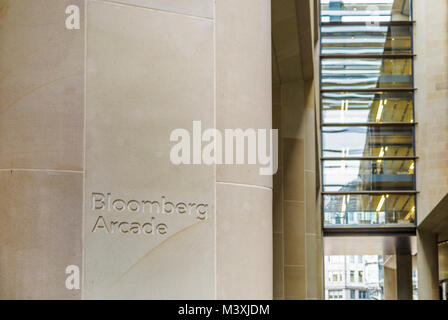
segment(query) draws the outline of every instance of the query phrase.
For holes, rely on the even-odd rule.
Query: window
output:
[[[408,88],[412,87],[413,62],[412,58],[397,59],[395,55],[394,58],[348,58],[344,57],[321,58],[322,73],[321,78],[322,89],[335,91],[342,90],[349,90],[353,91],[360,90],[380,88],[384,89],[401,88]]]
[[[341,290],[329,290],[328,293],[328,299],[331,300],[342,300],[343,298],[343,291]]]
[[[350,259],[350,263],[354,263],[354,256],[350,256],[349,261]]]
[[[359,291],[359,299],[363,300],[367,299],[367,292],[363,291]]]
[[[363,263],[363,256],[358,256],[358,263],[361,264]]]
[[[399,157],[398,159],[407,159],[406,157],[412,155],[414,151],[413,144],[413,125],[409,124],[401,125],[373,126],[348,126],[341,123],[336,126],[326,126],[322,128],[323,157],[332,159],[337,157],[339,162],[344,161],[348,161],[354,158],[366,161],[372,159],[366,157],[371,157],[376,159],[376,161],[385,161],[387,158],[392,159]],[[351,171],[347,173],[353,174]]]
[[[325,0],[327,1],[321,1],[321,23],[335,22],[346,23],[346,22],[357,23],[375,22],[406,21],[411,21],[410,10],[411,6],[407,0],[404,4],[401,0],[381,1],[361,1]],[[371,3],[376,3],[374,8]]]
[[[374,33],[368,33],[369,30],[367,26],[359,25],[355,27],[328,25],[322,27],[322,54],[330,55],[365,54],[411,54],[411,28],[406,25],[377,26]],[[370,40],[369,46],[362,46],[363,43],[367,43]]]
[[[344,299],[351,300],[359,300],[359,291],[365,291],[367,296],[365,299],[378,300],[384,300],[383,264],[383,256],[348,256],[338,256],[338,261],[336,264],[335,259],[330,259],[330,255],[325,257],[325,261],[333,261],[333,263],[327,262],[325,266],[325,296],[328,300],[330,290],[334,300]],[[350,265],[350,259],[355,263]],[[338,282],[334,282],[333,279],[338,279]],[[342,289],[341,292],[334,292]],[[362,264],[357,262],[362,261]],[[339,298],[340,294],[343,297]]]
[[[333,276],[333,282],[338,282],[338,274],[334,273]]]
[[[321,126],[322,148],[321,153],[324,227],[345,226],[397,225],[414,228],[416,219],[416,192],[415,175],[417,163],[414,142],[415,131],[413,63],[413,26],[411,12],[412,0],[373,1],[365,0],[321,0]]]
[[[353,124],[366,122],[369,123],[374,123],[379,121],[385,123],[394,123],[405,122],[410,123],[414,121],[413,108],[413,96],[411,92],[360,92],[354,93],[350,92],[344,93],[338,93],[328,92],[322,94],[322,122],[325,124],[337,124],[342,122],[346,124]],[[341,110],[342,106],[345,110],[342,114]],[[384,104],[385,100],[388,103]]]
[[[339,161],[329,160],[323,161],[324,191],[338,191],[342,189],[349,189],[353,191],[379,191],[386,190],[390,191],[411,190],[415,188],[414,183],[415,175],[414,177],[415,160],[353,160]]]
[[[415,220],[415,195],[397,194],[386,195],[383,200],[383,195],[363,195],[359,194],[345,195],[324,195],[325,225],[368,225],[391,224],[412,224]]]

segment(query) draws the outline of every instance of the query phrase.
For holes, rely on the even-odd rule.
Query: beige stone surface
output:
[[[305,299],[323,299],[323,287],[322,282],[323,268],[321,226],[321,215],[318,203],[316,183],[316,147],[315,91],[312,81],[304,81],[300,80],[273,86],[273,125],[280,129],[281,142],[279,147],[280,171],[274,178],[274,238],[274,298],[279,300],[286,299],[296,300]]]
[[[305,139],[305,134],[307,126],[306,122],[305,111],[304,88],[303,80],[298,82],[293,82],[282,85],[282,91],[281,95],[282,103],[282,133],[283,138],[300,139]]]
[[[274,263],[273,267],[274,271],[273,288],[273,295],[275,300],[284,298],[284,273],[283,262],[284,264],[283,258],[284,254],[283,253],[283,245],[284,241],[283,238],[283,234],[279,233],[274,233],[273,238],[273,259]]]
[[[284,207],[284,219],[285,253],[285,265],[294,266],[301,266],[305,265],[306,256],[305,247],[306,249],[305,236],[305,229],[306,223],[305,216],[304,203],[285,202]]]
[[[437,235],[427,231],[421,230],[417,230],[417,248],[418,256],[417,254],[418,283],[419,300],[439,300],[440,298],[439,284],[438,245]]]
[[[217,299],[272,299],[273,291],[273,267],[272,210],[272,191],[268,189],[230,185],[218,183],[216,191],[217,199],[217,293]]]
[[[384,299],[389,301],[390,300],[397,300],[397,284],[396,273],[396,269],[385,267],[384,270]]]
[[[270,2],[266,0],[247,1],[217,0],[216,37],[214,37],[213,0],[88,1],[76,0],[2,0],[0,6],[0,168],[0,195],[5,210],[0,213],[2,222],[0,240],[0,298],[115,299],[210,299],[215,298],[250,299],[271,299],[273,294],[272,177],[260,177],[257,167],[244,166],[217,170],[212,166],[174,166],[169,162],[170,134],[176,128],[191,130],[193,120],[202,120],[203,129],[212,127],[219,118],[218,128],[272,128],[270,69],[271,71]],[[199,215],[183,213],[132,212],[132,205],[143,208],[143,200],[207,207],[208,219],[201,221]],[[65,267],[72,264],[82,267],[83,290],[70,291],[65,288]],[[65,30],[65,7],[70,4],[78,5],[81,10],[81,30]],[[167,224],[168,233],[159,235],[131,232],[130,225],[150,223],[154,225]],[[87,38],[86,114],[84,119],[84,34]],[[84,33],[84,3],[88,4],[87,29]],[[218,221],[215,220],[215,190],[218,197]],[[119,213],[123,201],[130,207]],[[116,210],[103,209],[118,203]]]
[[[213,8],[214,0],[103,0],[106,1],[116,3],[121,3],[129,5],[137,6],[145,8],[156,9],[178,13],[208,18],[213,18]]]
[[[306,288],[305,271],[305,267],[299,266],[285,266],[285,300],[306,300]]]
[[[272,94],[271,71],[270,1],[264,0],[243,1],[237,0],[216,0],[216,127],[221,130],[228,129],[272,129]],[[263,186],[272,188],[272,177],[259,175],[259,165],[219,165],[217,169],[217,181]]]
[[[0,199],[3,207],[0,217],[0,299],[80,299],[81,290],[68,290],[65,286],[67,265],[82,266],[82,213],[83,127],[84,49],[83,30],[68,31],[65,26],[65,7],[71,4],[79,6],[80,10],[84,10],[84,1],[78,0],[1,0],[0,5],[0,167]]]
[[[316,141],[317,130],[315,129],[319,126],[316,123],[315,114],[315,110],[307,107],[304,111],[305,140],[305,170],[311,171],[315,171],[318,164],[316,160],[318,158],[317,154]]]
[[[284,153],[283,163],[284,185],[284,200],[291,201],[305,201],[305,182],[304,159],[304,142],[300,139],[283,139],[284,145],[283,151]]]
[[[187,298],[213,298],[215,290],[213,278],[215,270],[214,190],[214,166],[172,165],[169,157],[171,146],[169,139],[171,131],[178,128],[191,130],[192,120],[201,120],[203,127],[213,127],[213,23],[205,19],[95,1],[90,1],[88,9],[88,50],[86,148],[86,190],[84,257],[85,278],[84,287],[84,298]],[[114,199],[162,201],[161,196],[175,203],[191,203],[208,205],[208,220],[203,222],[194,214],[157,214],[124,212],[120,213],[92,210],[92,193],[111,193]],[[168,224],[168,233],[164,235],[120,233],[92,232],[96,221],[100,215],[108,220],[144,223],[150,221]]]
[[[422,0],[414,0],[414,19],[416,23],[414,30],[414,50],[416,55],[415,62],[415,85],[418,89],[415,94],[415,106],[416,120],[419,124],[416,128],[416,148],[419,159],[416,170],[417,176],[417,189],[421,192],[418,196],[418,206],[417,210],[418,222],[420,224],[448,192],[448,110],[447,106],[448,102],[448,32],[447,28],[448,20],[448,5],[447,1],[441,0],[432,1],[430,5]]]
[[[0,299],[79,299],[81,295],[80,290],[67,290],[65,286],[66,276],[66,267],[70,265],[81,266],[82,193],[82,174],[45,171],[9,171],[0,171],[0,200],[2,207],[0,214]]]
[[[319,300],[324,299],[323,278],[324,271],[323,264],[323,255],[324,253],[322,245],[323,243],[322,238],[319,236],[307,234],[306,237],[306,299],[316,300],[317,299]]]
[[[284,84],[285,83],[296,81],[301,78],[303,74],[301,62],[301,50],[299,42],[299,37],[298,18],[296,12],[296,4],[294,0],[283,0],[281,1],[272,1],[272,27],[273,49],[275,53],[276,70],[278,70],[278,76]]]
[[[83,122],[83,83],[84,49],[83,30],[67,30],[65,26],[65,8],[70,4],[78,5],[82,13],[84,6],[84,0],[1,0],[0,5],[0,80],[0,168],[24,168],[68,170],[82,170]]]
[[[100,287],[93,287],[88,294],[101,297],[101,299],[114,299],[118,296],[127,299],[161,299],[167,297],[171,299],[191,300],[213,299],[214,295],[213,285],[215,278],[214,272],[210,272],[213,261],[208,253],[214,250],[214,243],[208,239],[204,239],[204,235],[210,234],[210,231],[214,229],[214,222],[210,219],[203,223],[196,223],[173,235],[167,240],[150,250],[135,263],[122,273],[112,284],[109,290],[104,290]],[[129,250],[131,248],[122,246],[122,251]],[[126,254],[127,259],[131,254]]]
[[[272,218],[272,193],[273,177],[259,175],[259,165],[219,165],[216,172],[217,226],[217,299],[272,299],[273,293]],[[222,131],[226,129],[272,129],[271,41],[270,32],[270,1],[262,0],[247,1],[229,0],[217,0],[215,5],[216,45],[216,128]]]
[[[305,171],[305,177],[306,191],[305,189],[306,197],[305,203],[306,217],[306,233],[308,234],[321,235],[321,220],[320,213],[317,209],[316,188],[316,174],[312,171]]]
[[[282,186],[283,180],[283,176],[282,171],[279,171],[274,177],[273,201],[273,229],[274,233],[283,233],[283,190]]]

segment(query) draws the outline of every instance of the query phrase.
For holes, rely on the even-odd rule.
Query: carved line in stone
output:
[[[127,7],[140,9],[169,14],[177,15],[185,17],[199,19],[209,21],[213,21],[214,19],[210,17],[196,15],[190,14],[174,11],[166,10],[158,8],[148,7],[141,5],[127,3],[111,0],[93,0],[94,2],[112,5]]]
[[[110,286],[113,287],[118,284],[121,279],[125,277],[128,273],[144,260],[156,250],[163,246],[164,244],[170,240],[173,240],[179,236],[180,234],[185,232],[189,230],[198,225],[201,222],[197,222],[193,224],[184,228],[184,229],[178,231],[168,238],[164,240],[154,247],[152,248],[127,269],[123,274],[118,277],[116,281]]]
[[[274,189],[272,188],[263,186],[247,184],[234,183],[230,182],[226,182],[216,181],[217,184],[233,186],[248,188],[253,188],[265,190],[271,191]]]
[[[67,79],[76,76],[82,75],[82,73],[74,73],[76,74],[71,74],[66,76],[60,77],[40,85],[36,87],[29,90],[13,100],[10,104],[0,110],[0,114],[4,113],[13,106],[24,98],[33,93],[41,89],[59,81]]]

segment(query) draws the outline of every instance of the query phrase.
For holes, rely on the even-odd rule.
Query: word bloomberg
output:
[[[92,210],[95,211],[114,213],[154,214],[155,213],[165,215],[194,216],[199,220],[203,221],[207,219],[208,215],[208,205],[201,203],[185,203],[183,202],[175,203],[168,201],[165,196],[161,197],[160,201],[144,200],[135,200],[113,199],[112,194],[92,193]],[[151,216],[151,221],[146,223],[123,221],[108,221],[104,216],[100,215],[97,219],[91,232],[103,231],[107,233],[162,235],[168,234],[168,226],[164,223],[154,223],[155,217]]]

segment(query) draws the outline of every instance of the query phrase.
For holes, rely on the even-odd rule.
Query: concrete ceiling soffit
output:
[[[281,83],[302,80],[303,78],[301,53],[299,40],[296,4],[296,0],[272,0],[271,4],[272,10],[272,37],[273,47],[274,61],[278,70],[279,78]]]
[[[318,0],[295,0],[296,6],[296,12],[298,24],[299,45],[301,50],[301,55],[300,53],[302,67],[303,77],[304,80],[312,80],[314,76],[314,48],[313,43],[314,23],[313,19],[314,13],[314,1]]]
[[[273,53],[274,72],[278,72],[278,75],[274,75],[274,83],[277,81],[276,76],[281,83],[302,80],[311,80],[314,76],[314,63],[313,28],[314,0],[272,0],[272,31]]]
[[[433,233],[438,234],[448,235],[447,231],[448,229],[448,195],[447,193],[429,215],[419,224],[418,228],[421,230],[428,231]]]

